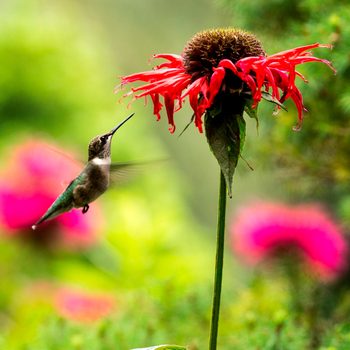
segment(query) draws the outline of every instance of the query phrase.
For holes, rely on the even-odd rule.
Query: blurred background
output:
[[[350,302],[347,248],[347,233],[350,223],[350,117],[350,60],[348,50],[350,43],[350,6],[347,0],[268,0],[264,1],[224,0],[165,1],[157,0],[0,0],[0,276],[0,349],[130,349],[166,343],[186,344],[190,350],[203,349],[207,346],[214,265],[217,198],[219,170],[204,138],[192,125],[180,138],[179,134],[192,114],[188,105],[176,114],[177,133],[169,134],[166,118],[156,122],[151,108],[138,101],[130,105],[113,92],[123,75],[150,69],[150,57],[155,53],[180,53],[188,40],[198,31],[219,27],[239,27],[257,34],[268,54],[315,42],[332,43],[334,50],[318,49],[315,55],[332,61],[337,70],[336,77],[326,66],[317,63],[300,67],[300,72],[308,78],[309,84],[298,81],[308,109],[301,132],[291,131],[298,117],[293,105],[287,103],[288,112],[281,111],[276,118],[270,104],[259,104],[260,125],[258,133],[254,121],[247,119],[247,137],[243,155],[253,171],[241,159],[237,169],[227,213],[227,244],[219,344],[221,349],[350,349]],[[169,159],[147,167],[99,199],[84,216],[76,210],[33,231],[30,227],[79,171],[87,157],[87,145],[94,136],[107,132],[132,112],[136,114],[114,137],[112,151],[113,161],[143,161]],[[268,243],[264,247],[253,244],[261,233]],[[251,243],[239,241],[251,234]]]

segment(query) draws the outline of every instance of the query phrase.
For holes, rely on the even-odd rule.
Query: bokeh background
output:
[[[347,0],[268,0],[264,1],[224,0],[165,1],[157,0],[0,0],[0,297],[0,349],[128,349],[167,343],[187,345],[189,349],[204,349],[207,345],[215,251],[215,231],[219,169],[202,134],[192,127],[178,137],[192,115],[188,105],[176,114],[177,134],[170,135],[165,118],[156,123],[150,107],[139,101],[130,105],[113,92],[121,76],[151,68],[150,57],[155,53],[180,53],[188,40],[198,31],[210,28],[234,26],[255,32],[269,54],[313,42],[333,43],[333,51],[318,49],[317,56],[330,59],[338,71],[336,77],[324,64],[305,65],[299,69],[309,80],[308,84],[299,83],[308,111],[301,132],[292,132],[297,113],[292,103],[275,117],[269,104],[259,106],[260,124],[258,132],[254,121],[248,119],[247,138],[243,155],[253,171],[241,160],[234,179],[233,196],[227,211],[228,230],[219,344],[221,349],[350,349],[350,299],[346,249],[350,218],[350,137],[350,60],[348,50],[350,43],[350,6]],[[30,227],[79,170],[87,155],[87,144],[94,136],[108,131],[131,112],[137,113],[114,137],[112,155],[114,161],[148,161],[167,159],[150,165],[101,197],[85,216],[73,212],[32,232]],[[252,223],[261,228],[257,207],[248,205],[256,200],[290,206],[316,202],[322,216],[308,216],[308,207],[302,207],[307,218],[300,224],[298,211],[278,211],[268,217],[273,228],[277,219],[296,222],[298,234],[307,238],[314,226],[312,248],[331,258],[340,253],[341,268],[332,270],[331,278],[313,270],[305,259],[310,252],[300,240],[280,239],[283,250],[266,263],[249,265],[236,251],[234,243],[241,206],[246,205]],[[339,244],[333,253],[322,248]],[[327,226],[330,221],[336,225],[335,233]],[[289,244],[295,251],[286,253]]]

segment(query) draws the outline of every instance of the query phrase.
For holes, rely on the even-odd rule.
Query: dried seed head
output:
[[[194,80],[202,76],[211,75],[213,71],[213,67],[217,67],[219,63],[222,59],[229,59],[234,63],[245,57],[254,56],[265,56],[265,53],[259,40],[253,35],[238,29],[227,28],[229,29],[216,29],[199,32],[188,42],[183,51],[184,65],[187,73],[192,75]]]

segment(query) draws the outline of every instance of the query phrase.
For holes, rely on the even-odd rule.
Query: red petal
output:
[[[169,131],[172,133],[174,133],[175,129],[174,118],[173,119],[174,113],[174,99],[170,95],[166,94],[164,96],[164,101],[167,113],[168,120],[169,124]]]
[[[211,77],[208,91],[209,95],[208,106],[210,107],[212,104],[214,99],[218,93],[221,87],[223,79],[224,79],[225,75],[225,70],[222,66],[218,68],[214,69],[214,72]]]
[[[159,94],[151,94],[152,101],[154,106],[153,114],[157,117],[157,120],[160,120],[160,112],[162,108],[162,105],[159,100]]]

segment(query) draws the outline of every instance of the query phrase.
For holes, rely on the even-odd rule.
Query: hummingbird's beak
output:
[[[135,114],[133,113],[129,116],[118,125],[110,131],[108,135],[112,135],[125,123]]]

